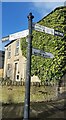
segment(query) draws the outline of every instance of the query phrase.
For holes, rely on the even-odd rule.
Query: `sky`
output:
[[[35,23],[42,19],[44,17],[57,7],[62,6],[64,6],[64,0],[61,0],[61,2],[56,2],[58,1],[52,2],[53,1],[49,2],[46,2],[47,0],[43,2],[40,2],[41,1],[39,0],[39,2],[12,2],[8,1],[9,2],[4,2],[0,3],[0,16],[2,16],[2,21],[1,20],[0,25],[2,28],[2,30],[1,29],[0,31],[2,31],[2,38],[3,37],[10,35],[10,34],[18,32],[24,30],[28,28],[28,19],[27,17],[30,12],[32,12],[32,13],[34,17],[33,22],[35,22]],[[0,43],[0,49],[4,49],[4,45],[8,43],[6,42],[5,42],[1,44],[1,40]],[[1,21],[2,22],[2,26],[1,23]]]

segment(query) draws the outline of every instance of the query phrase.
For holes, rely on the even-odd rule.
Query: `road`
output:
[[[66,119],[65,113],[66,111],[66,104],[65,100],[62,99],[62,100],[46,102],[32,102],[34,103],[31,102],[30,114],[30,118],[32,118],[29,120],[37,120],[35,119],[40,120],[45,120],[49,118],[51,120],[53,120],[59,118],[59,119],[62,118],[62,120]],[[22,120],[23,118],[23,109],[24,103],[19,103],[21,104],[8,104],[2,105],[2,120],[11,120],[9,119],[14,120]]]

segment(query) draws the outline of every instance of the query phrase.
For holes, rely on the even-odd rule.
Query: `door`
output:
[[[19,81],[19,77],[18,70],[18,63],[15,63],[15,68],[14,75],[15,81]]]

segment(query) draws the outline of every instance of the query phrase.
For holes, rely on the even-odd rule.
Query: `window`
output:
[[[8,64],[8,68],[6,69],[10,70],[11,66],[12,65]]]
[[[8,60],[11,56],[11,46],[9,46],[8,49]]]
[[[19,41],[16,41],[16,44],[15,55],[18,55],[19,53]]]
[[[7,77],[10,77],[11,73],[11,64],[8,64],[7,67]]]

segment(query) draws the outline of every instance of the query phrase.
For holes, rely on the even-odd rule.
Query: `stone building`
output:
[[[22,51],[20,45],[20,39],[19,38],[11,41],[6,45],[5,46],[5,54],[4,69],[4,80],[6,80],[8,78],[12,80],[13,81],[25,81],[26,75],[26,58],[22,55]],[[34,82],[40,82],[39,78],[38,77],[34,75],[34,76],[31,77],[31,81]],[[12,37],[16,37],[12,35],[10,39],[12,39]],[[23,36],[24,38],[24,35]]]
[[[5,46],[5,55],[4,70],[4,79],[10,78],[12,80],[21,81],[19,80],[24,80],[25,78],[25,71],[26,59],[23,55],[22,57],[22,52],[20,48],[20,39],[16,39],[18,40],[14,40],[9,43]]]

